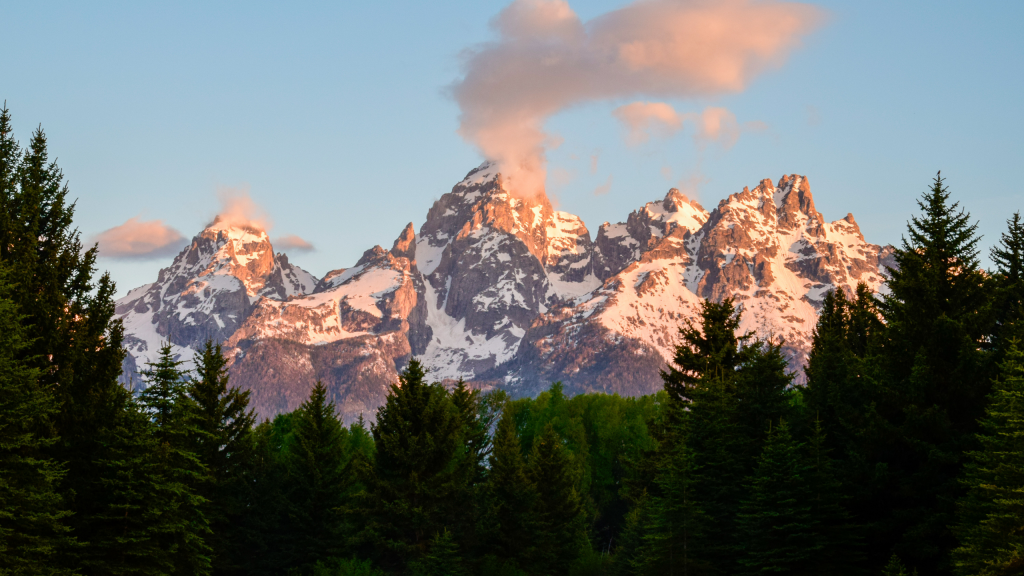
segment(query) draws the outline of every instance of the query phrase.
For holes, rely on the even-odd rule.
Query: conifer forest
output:
[[[98,269],[96,248],[84,245],[74,221],[75,199],[39,128],[24,147],[12,137],[11,114],[4,108],[0,124],[0,575],[147,575],[486,576],[637,575],[1024,575],[1024,222],[1013,212],[989,256],[995,267],[983,270],[976,224],[940,176],[923,185],[882,293],[834,291],[824,298],[803,385],[794,385],[778,340],[739,331],[742,306],[730,299],[703,302],[699,321],[681,324],[675,358],[662,374],[665,389],[654,395],[631,398],[602,394],[567,395],[558,382],[534,398],[435,381],[413,357],[376,413],[346,427],[319,383],[298,410],[260,422],[248,406],[249,394],[232,387],[219,343],[210,341],[187,370],[166,347],[132,390],[120,383],[123,328],[114,315],[114,283]]]

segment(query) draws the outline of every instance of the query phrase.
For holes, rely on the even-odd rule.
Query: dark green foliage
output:
[[[741,316],[736,310],[732,299],[725,299],[719,304],[706,299],[700,303],[700,327],[687,320],[686,327],[680,329],[682,344],[676,348],[676,354],[668,372],[662,372],[665,389],[674,400],[689,399],[688,392],[703,379],[720,377],[725,378],[746,360],[753,349],[745,346],[753,337],[752,333],[737,336]]]
[[[809,565],[815,574],[856,574],[860,572],[859,567],[863,560],[863,539],[861,527],[855,525],[846,504],[850,499],[844,491],[834,462],[827,447],[827,438],[820,420],[816,420],[810,437],[807,442],[805,472],[808,491],[807,498],[810,505],[810,517],[815,530],[816,553],[811,555]]]
[[[801,445],[792,438],[788,426],[783,422],[772,429],[757,464],[756,470],[747,483],[747,493],[740,506],[736,523],[740,571],[736,574],[764,574],[781,573],[797,575],[819,574],[814,561],[822,552],[823,542],[817,536],[818,526],[813,513],[808,466],[801,452]]]
[[[287,502],[288,532],[282,542],[288,558],[287,565],[305,572],[310,571],[316,563],[340,555],[342,518],[341,509],[349,495],[350,484],[345,474],[347,430],[340,424],[334,405],[326,400],[326,388],[318,381],[308,398],[295,413],[293,440],[283,457],[287,472],[285,496]]]
[[[313,576],[385,576],[383,572],[373,566],[371,562],[352,558],[354,559],[333,559],[326,561],[318,562],[314,568],[313,572]]]
[[[179,369],[181,362],[173,359],[170,343],[161,348],[157,362],[151,363],[142,374],[147,380],[147,386],[139,396],[140,402],[153,422],[160,475],[173,495],[168,510],[163,513],[169,525],[169,531],[161,535],[160,546],[172,552],[175,573],[206,574],[210,572],[212,551],[206,539],[210,533],[209,522],[204,514],[208,500],[201,495],[202,486],[206,484],[209,472],[195,450],[201,439],[206,437],[200,426],[199,407],[189,395],[184,373]]]
[[[650,510],[645,521],[646,525],[642,531],[644,541],[631,563],[639,574],[699,574],[707,571],[709,565],[702,557],[705,527],[709,520],[695,496],[695,485],[700,473],[693,450],[688,446],[686,429],[682,429],[672,436],[671,444],[663,451],[655,482],[657,490],[650,503]]]
[[[993,331],[993,346],[996,352],[995,362],[1001,361],[1009,341],[1015,338],[1024,338],[1024,224],[1018,211],[1007,222],[1007,231],[1001,234],[998,244],[991,249],[990,256],[997,267],[991,278],[994,289],[993,307],[995,327]]]
[[[155,426],[150,417],[128,393],[122,390],[110,401],[120,404],[116,419],[101,431],[100,442],[105,448],[100,459],[94,463],[98,472],[98,486],[91,488],[90,493],[104,493],[103,505],[81,521],[80,535],[88,540],[81,553],[81,568],[84,574],[107,575],[163,575],[176,573],[176,547],[173,543],[180,540],[182,531],[181,516],[182,497],[187,491],[169,476],[163,458],[165,450],[157,440]]]
[[[375,449],[374,461],[364,480],[366,488],[362,498],[365,523],[358,540],[384,564],[393,566],[420,559],[428,551],[430,539],[447,529],[451,530],[456,541],[466,538],[473,512],[470,481],[474,470],[465,461],[476,457],[469,453],[464,442],[463,417],[445,388],[439,384],[427,384],[420,364],[413,359],[400,378],[400,383],[392,386],[385,404],[378,410],[376,422],[372,427]]]
[[[431,541],[426,555],[420,560],[412,564],[410,572],[414,576],[466,576],[464,561],[459,551],[459,547],[450,531],[445,530],[434,537]]]
[[[92,538],[83,529],[93,514],[102,514],[108,504],[105,492],[92,492],[102,486],[95,462],[103,457],[104,445],[97,441],[108,424],[116,420],[118,404],[112,401],[123,357],[121,323],[113,320],[115,287],[106,274],[94,281],[96,248],[84,249],[73,223],[74,204],[68,204],[68,191],[59,168],[48,160],[47,140],[41,129],[37,129],[25,151],[13,139],[10,112],[4,107],[0,114],[0,264],[17,282],[7,294],[32,340],[16,354],[19,361],[38,370],[38,385],[54,397],[59,409],[49,417],[36,420],[38,438],[56,440],[45,447],[45,458],[62,463],[66,471],[60,489],[73,514],[66,519],[81,542]],[[71,568],[77,561],[73,553],[62,561]]]
[[[246,504],[245,497],[248,488],[244,474],[254,456],[251,433],[255,418],[247,409],[250,392],[230,388],[225,359],[219,346],[209,341],[196,358],[195,376],[188,382],[187,391],[195,407],[195,424],[199,433],[195,437],[194,450],[207,475],[197,485],[198,492],[206,501],[202,511],[212,530],[206,539],[212,551],[214,571],[221,574],[238,572],[248,551],[241,543],[238,527]]]
[[[963,483],[969,491],[960,502],[956,532],[961,544],[953,553],[957,575],[991,575],[1016,574],[1024,570],[1024,355],[1016,342],[1011,342],[990,396],[990,402],[978,435],[979,449],[970,453]]]
[[[965,453],[971,447],[991,383],[983,347],[992,326],[987,312],[990,295],[978,266],[976,225],[970,223],[970,216],[949,200],[949,192],[939,176],[919,204],[924,214],[912,219],[902,246],[893,253],[899,268],[890,270],[889,293],[880,305],[887,327],[881,355],[887,389],[877,397],[878,411],[882,421],[875,431],[882,443],[874,457],[886,466],[887,478],[874,503],[879,540],[871,547],[878,552],[893,550],[905,561],[927,573],[950,573],[949,554],[956,542],[948,527],[955,521],[953,504],[963,491],[957,480]]]
[[[527,469],[516,427],[514,415],[511,411],[504,411],[494,433],[493,448],[489,460],[490,467],[485,488],[485,511],[481,531],[485,536],[485,551],[503,564],[519,565],[535,556],[537,489],[527,475]]]
[[[535,573],[564,574],[587,544],[584,511],[578,489],[578,477],[571,456],[552,424],[548,424],[534,443],[529,459],[528,476],[536,490],[536,514],[535,555],[531,562]]]
[[[51,434],[46,434],[57,407],[51,394],[38,384],[38,370],[20,358],[29,344],[14,303],[6,297],[10,290],[7,273],[0,268],[0,574],[61,574],[70,572],[59,568],[58,554],[66,553],[72,543],[65,520],[69,514],[58,489],[65,472],[59,464],[48,457],[46,450],[57,441]]]
[[[905,566],[897,555],[893,554],[881,572],[881,576],[909,576]]]

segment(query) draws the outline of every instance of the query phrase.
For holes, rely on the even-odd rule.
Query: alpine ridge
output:
[[[514,395],[532,395],[560,380],[569,394],[596,391],[631,395],[651,393],[661,387],[660,371],[672,356],[680,325],[695,317],[700,300],[733,297],[743,312],[743,329],[782,340],[798,382],[809,350],[811,333],[824,295],[831,289],[854,290],[859,281],[880,290],[893,248],[866,243],[852,215],[830,223],[815,209],[807,177],[790,174],[729,196],[710,212],[675,189],[629,214],[625,222],[601,224],[594,239],[580,217],[555,210],[545,197],[519,198],[506,189],[494,164],[484,162],[433,204],[418,232],[410,222],[390,248],[372,247],[350,268],[331,271],[319,280],[274,252],[265,232],[251,226],[232,226],[216,221],[195,237],[153,283],[133,290],[116,304],[125,325],[129,353],[124,378],[131,379],[165,339],[185,361],[207,337],[225,344],[233,384],[252,391],[252,405],[263,417],[295,409],[320,379],[347,421],[371,416],[411,357],[418,357],[436,380],[466,379],[481,387],[504,387]]]

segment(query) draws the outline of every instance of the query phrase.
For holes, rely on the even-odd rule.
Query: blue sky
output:
[[[459,110],[446,89],[461,76],[462,51],[494,36],[487,23],[508,3],[476,0],[439,2],[309,3],[114,3],[28,2],[4,4],[0,95],[14,114],[16,135],[24,144],[36,124],[42,124],[78,203],[77,224],[87,237],[136,217],[161,219],[191,238],[218,211],[217,188],[244,187],[273,220],[272,236],[298,234],[318,248],[291,258],[317,275],[352,264],[373,244],[389,246],[408,221],[420,225],[430,205],[483,159],[457,132]],[[733,148],[698,148],[686,133],[631,148],[611,111],[629,100],[584,103],[551,118],[546,127],[564,140],[549,156],[548,193],[559,208],[580,215],[594,234],[603,221],[616,221],[683,180],[700,181],[692,194],[709,209],[728,194],[789,172],[808,175],[819,211],[832,221],[853,212],[869,242],[898,243],[917,198],[940,168],[956,198],[979,220],[985,248],[996,239],[1011,211],[1024,209],[1019,170],[1024,153],[1024,37],[1017,28],[1024,15],[1024,2],[863,1],[817,2],[829,17],[780,68],[759,76],[743,92],[712,99],[667,100],[680,113],[723,105],[742,122],[764,122],[766,130],[743,133]],[[120,292],[152,280],[166,259],[147,261],[100,260],[118,282]],[[569,2],[584,21],[627,4],[610,1]],[[592,193],[611,178],[611,188],[605,196]],[[590,157],[598,154],[597,170],[591,174]]]

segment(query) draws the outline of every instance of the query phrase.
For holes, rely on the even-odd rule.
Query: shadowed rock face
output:
[[[323,380],[347,422],[362,414],[370,420],[411,356],[419,357],[435,378],[448,381],[463,377],[482,387],[501,386],[518,395],[532,395],[561,380],[570,393],[596,391],[635,395],[660,390],[660,372],[674,352],[680,326],[696,317],[701,299],[734,298],[743,313],[743,330],[784,340],[791,366],[800,380],[818,310],[828,289],[853,290],[859,281],[876,290],[884,283],[880,270],[891,264],[891,248],[866,243],[852,215],[830,223],[815,209],[807,177],[790,174],[729,196],[709,213],[675,189],[629,214],[625,222],[601,224],[595,240],[578,216],[553,210],[546,197],[518,198],[505,189],[494,165],[484,163],[433,204],[418,232],[410,222],[388,250],[378,246],[366,251],[354,266],[329,272],[318,281],[276,256],[259,230],[225,231],[209,227],[162,273],[157,283],[134,290],[117,304],[135,347],[130,360],[140,362],[157,334],[190,350],[209,337],[225,343],[233,384],[252,391],[253,405],[264,417],[298,407],[316,380]]]

